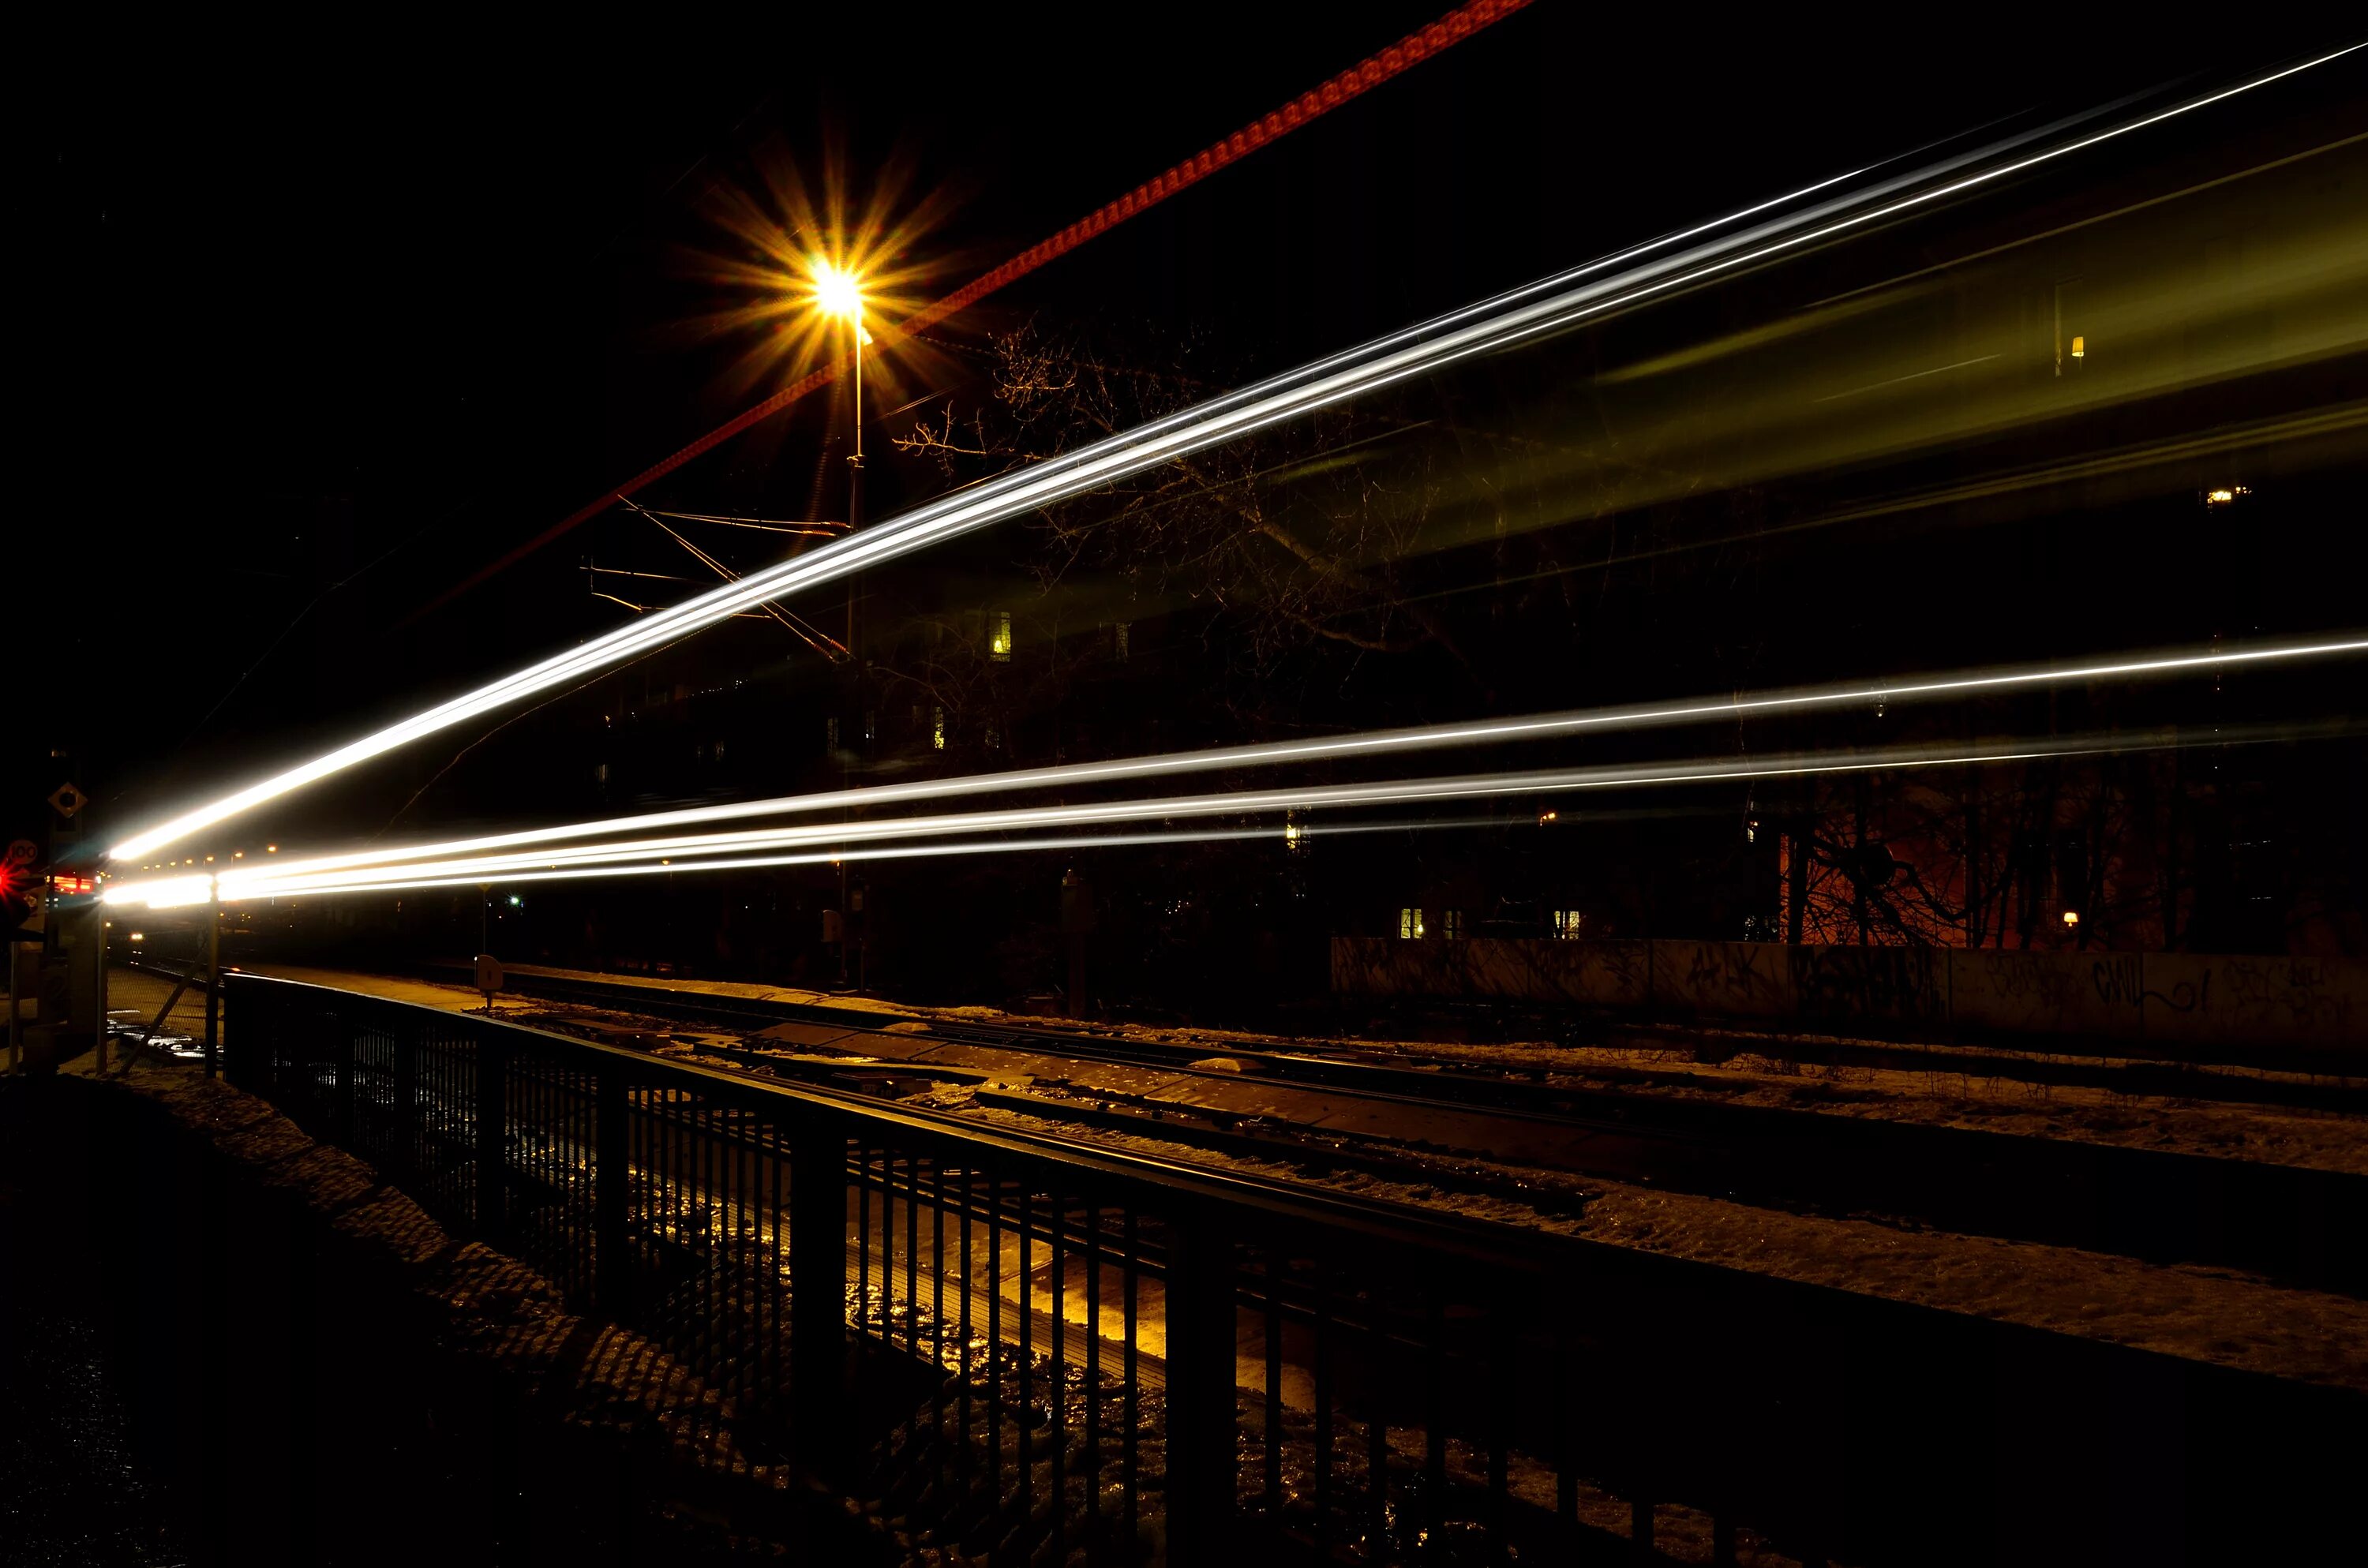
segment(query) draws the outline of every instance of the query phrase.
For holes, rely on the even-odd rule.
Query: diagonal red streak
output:
[[[1496,22],[1527,6],[1531,0],[1474,0],[1166,171],[907,318],[873,335],[875,349],[928,329],[945,318]],[[853,360],[843,354],[614,487],[450,589],[409,619],[416,619],[450,601],[671,472],[837,380]]]

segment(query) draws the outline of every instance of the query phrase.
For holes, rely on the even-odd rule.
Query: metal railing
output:
[[[2051,1336],[1524,1227],[1199,1166],[807,1086],[776,1084],[493,1021],[287,982],[232,976],[231,1079],[368,1160],[450,1225],[533,1263],[581,1307],[642,1330],[720,1391],[744,1451],[805,1460],[926,1544],[1006,1562],[1212,1562],[1227,1554],[1450,1563],[1653,1558],[1655,1537],[1688,1536],[1713,1562],[1736,1562],[1739,1543],[1803,1562],[1986,1559],[2003,1486],[1995,1437],[2009,1416],[2095,1412],[2086,1376]],[[2009,1378],[2020,1357],[2049,1368],[2045,1387]],[[2095,1374],[2110,1388],[2134,1375],[2118,1362]],[[2100,1437],[2145,1446],[2145,1430]]]

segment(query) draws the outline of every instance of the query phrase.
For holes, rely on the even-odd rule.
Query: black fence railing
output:
[[[578,1304],[657,1339],[727,1398],[744,1447],[804,1460],[902,1522],[916,1541],[1004,1563],[1310,1559],[1447,1563],[1654,1560],[1657,1544],[1693,1561],[2078,1561],[2094,1530],[2194,1533],[2185,1497],[2066,1471],[2050,1459],[2066,1442],[2116,1453],[2116,1478],[2198,1461],[2192,1428],[2166,1435],[2132,1388],[2175,1387],[2187,1410],[2248,1426],[2299,1419],[2250,1382],[2196,1384],[2189,1364],[1458,1214],[1208,1169],[802,1085],[779,1085],[479,1018],[288,982],[232,977],[231,1078],[370,1162],[448,1223],[535,1264]]]

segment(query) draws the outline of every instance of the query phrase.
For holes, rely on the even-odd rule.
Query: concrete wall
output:
[[[1460,940],[1334,937],[1332,987],[1344,999],[1480,999],[1699,1017],[1816,1029],[1861,1028],[1882,1034],[1952,1039],[2070,1037],[2170,1057],[2271,1051],[2289,1056],[2368,1049],[2368,962],[2318,958],[1804,946],[1687,940],[1566,942],[1492,938]]]

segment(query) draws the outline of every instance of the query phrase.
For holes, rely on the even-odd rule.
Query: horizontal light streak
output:
[[[2132,653],[2070,666],[2033,665],[1506,718],[1004,772],[698,807],[421,845],[290,859],[225,873],[225,884],[513,847],[769,816],[795,815],[983,794],[1084,786],[1225,769],[1288,766],[1466,746],[1517,743],[1877,703],[1904,704],[2104,679],[2157,679],[2202,671],[2368,653],[2368,634],[2343,633],[2310,642],[2260,647]]]
[[[153,909],[165,909],[206,902],[212,897],[217,880],[212,875],[200,873],[150,880],[138,884],[108,884],[101,892],[101,902],[108,903],[137,903]]]
[[[846,850],[698,859],[677,864],[664,862],[547,869],[501,877],[501,885],[620,877],[629,877],[862,861],[1276,839],[1283,835],[1280,828],[1266,826],[1251,828],[1220,827],[1146,833],[1108,834],[860,846]],[[458,876],[346,883],[293,892],[249,893],[240,898],[326,896],[381,892],[397,892],[480,885],[481,877]],[[1503,825],[1500,818],[1471,818],[1304,825],[1298,830],[1310,836],[1443,830]]]
[[[1707,758],[1659,764],[1393,780],[969,812],[563,846],[534,851],[292,875],[222,877],[214,883],[225,900],[283,897],[373,888],[515,880],[542,872],[677,860],[713,866],[707,858],[831,845],[817,858],[843,858],[845,845],[975,834],[1047,831],[1124,823],[1530,795],[2067,757],[2176,746],[2176,735],[2117,734],[1974,747],[1918,745],[1759,758]],[[176,887],[191,878],[117,883],[104,895],[111,902],[140,903],[152,887]],[[2247,735],[2225,729],[2210,744],[2234,744]]]
[[[1637,258],[1832,188],[1833,180],[1546,279],[941,499],[611,631],[133,835],[110,851],[116,862],[135,859],[247,810],[425,736],[647,653],[767,600],[780,598],[1017,515],[1068,499],[1163,462],[1479,354],[1487,353],[1775,258],[1935,203],[2311,69],[2368,45],[2354,45],[2024,153],[2017,150],[2065,129],[2061,124],[1939,163],[1656,259]]]

